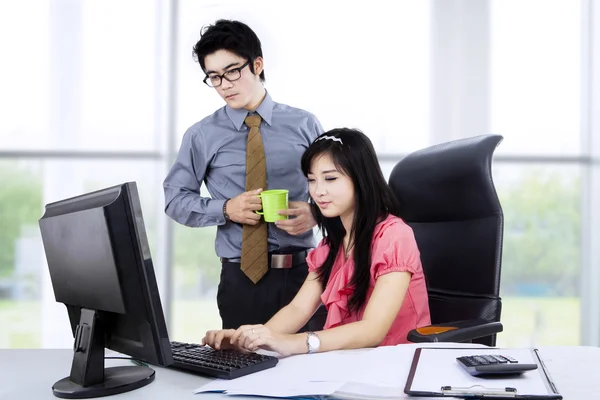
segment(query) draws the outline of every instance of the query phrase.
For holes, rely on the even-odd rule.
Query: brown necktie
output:
[[[242,245],[241,268],[244,273],[256,284],[268,270],[268,253],[267,224],[262,218],[257,225],[244,225],[242,235]],[[259,127],[261,121],[261,117],[257,115],[248,115],[245,120],[245,124],[250,128],[248,134],[246,154],[246,191],[254,190],[260,188],[266,189],[266,163],[264,149]]]

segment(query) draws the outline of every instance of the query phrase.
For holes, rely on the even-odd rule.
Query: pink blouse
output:
[[[396,345],[402,343],[407,343],[407,336],[410,330],[431,324],[425,280],[420,259],[420,255],[412,229],[401,219],[395,216],[389,216],[375,227],[371,251],[370,286],[368,290],[365,305],[356,313],[348,313],[347,303],[353,290],[348,287],[354,268],[353,255],[344,260],[343,248],[339,252],[334,263],[331,274],[321,298],[328,311],[328,315],[324,328],[327,329],[361,320],[373,290],[378,277],[391,272],[411,272],[411,278],[406,295],[399,311],[391,327],[381,345]],[[307,255],[307,263],[310,271],[315,271],[323,264],[329,252],[329,246],[322,242]]]

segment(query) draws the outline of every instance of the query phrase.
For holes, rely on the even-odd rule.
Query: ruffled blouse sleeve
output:
[[[329,246],[324,243],[325,239],[322,239],[316,248],[310,251],[307,256],[306,260],[308,267],[308,271],[311,272],[315,271],[323,264],[327,257],[329,253]]]
[[[374,236],[372,255],[371,272],[371,276],[375,280],[382,275],[393,272],[408,272],[414,274],[422,270],[419,252],[412,228],[399,218],[396,217],[385,222],[381,228]]]

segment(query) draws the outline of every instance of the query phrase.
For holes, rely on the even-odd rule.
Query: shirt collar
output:
[[[257,108],[256,111],[265,122],[270,126],[271,126],[272,117],[274,105],[274,102],[266,90],[266,94],[263,100]],[[244,109],[234,109],[227,105],[226,106],[226,112],[229,117],[233,123],[236,129],[239,131],[243,125],[245,119],[248,114],[248,111]]]

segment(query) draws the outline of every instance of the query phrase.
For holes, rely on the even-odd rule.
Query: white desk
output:
[[[57,399],[53,395],[51,389],[53,383],[69,374],[72,358],[72,350],[0,350],[0,400],[24,399],[29,400]],[[600,357],[600,347],[540,347],[540,353],[559,391],[565,400],[590,399],[600,399],[600,375],[597,368]],[[242,400],[238,397],[227,397],[221,394],[207,394],[193,395],[192,391],[210,380],[206,378],[191,374],[153,366],[156,371],[155,381],[145,387],[130,392],[106,398],[125,399],[183,399],[187,398],[201,400],[231,399]],[[127,360],[106,360],[106,366],[131,365]]]

